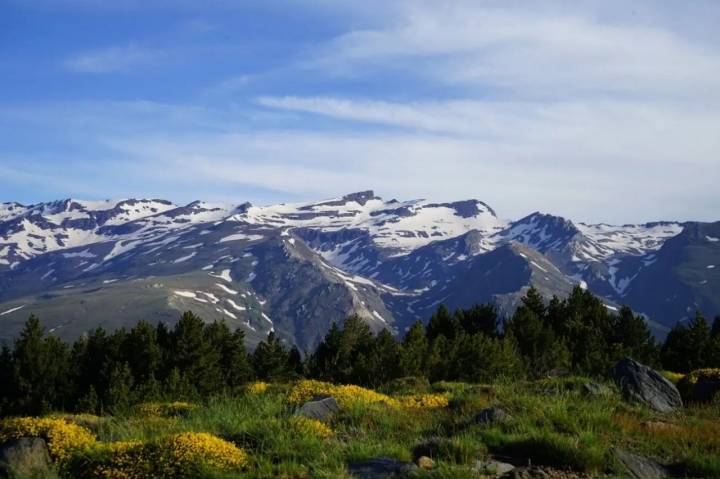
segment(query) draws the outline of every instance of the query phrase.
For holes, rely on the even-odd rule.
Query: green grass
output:
[[[457,383],[441,383],[430,386],[430,390],[450,394],[450,404],[445,408],[426,410],[402,410],[379,404],[355,404],[342,410],[328,425],[335,431],[333,437],[322,439],[294,431],[287,425],[293,409],[286,403],[287,385],[278,385],[261,394],[245,394],[211,399],[180,417],[109,417],[91,423],[100,441],[155,440],[172,433],[185,431],[208,432],[232,442],[246,451],[250,458],[248,467],[241,474],[201,469],[201,477],[277,477],[294,478],[317,477],[348,477],[345,466],[350,462],[383,456],[409,461],[420,455],[431,455],[437,466],[432,472],[418,472],[418,477],[473,477],[471,467],[476,461],[492,455],[513,457],[516,461],[573,470],[597,475],[622,476],[612,454],[612,447],[617,446],[676,465],[692,476],[720,478],[720,404],[694,405],[677,414],[660,414],[639,406],[625,404],[610,385],[606,394],[590,397],[583,389],[584,377],[530,382],[504,382],[489,386]],[[498,425],[477,425],[473,419],[480,410],[489,406],[501,406],[511,417]],[[412,382],[404,382],[395,388],[406,394]],[[425,393],[428,385],[417,383]]]

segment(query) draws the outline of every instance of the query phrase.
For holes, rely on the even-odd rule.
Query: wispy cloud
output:
[[[692,42],[671,30],[630,23],[608,23],[580,15],[570,15],[554,10],[488,7],[482,2],[457,1],[431,6],[423,2],[411,4],[392,26],[352,31],[342,35],[318,51],[318,55],[306,63],[306,67],[326,69],[341,75],[361,75],[369,69],[388,69],[428,77],[442,84],[500,88],[514,94],[537,98],[574,96],[593,93],[677,96],[708,95],[719,98],[720,55],[706,46]]]
[[[131,44],[124,46],[116,46],[77,53],[64,61],[63,65],[70,70],[81,73],[99,74],[117,72],[127,72],[139,68],[152,66],[168,58],[168,51]]]

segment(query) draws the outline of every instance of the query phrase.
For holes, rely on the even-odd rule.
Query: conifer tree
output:
[[[492,304],[477,304],[468,309],[459,309],[455,311],[455,316],[459,324],[467,334],[484,334],[488,336],[496,336],[498,328],[498,317],[496,307]]]
[[[266,340],[259,343],[252,355],[252,363],[256,374],[259,379],[269,381],[281,381],[287,379],[289,374],[288,367],[288,353],[285,349],[280,341],[276,336],[274,332],[270,332]]]
[[[421,321],[416,321],[410,328],[403,340],[400,361],[401,370],[404,376],[418,376],[427,377],[428,373],[426,364],[428,353],[428,342],[425,333],[425,329]]]
[[[450,340],[454,339],[458,330],[457,320],[453,317],[445,306],[441,304],[433,314],[428,323],[426,330],[426,335],[429,341],[431,341],[442,335],[443,336]]]
[[[621,355],[625,356],[629,356],[638,361],[650,365],[655,365],[658,359],[658,349],[654,339],[643,317],[639,315],[635,315],[629,306],[623,306],[620,311],[614,325],[614,343],[621,345]]]

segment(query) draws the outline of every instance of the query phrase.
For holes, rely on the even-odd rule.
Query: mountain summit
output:
[[[376,330],[387,328],[401,335],[414,320],[425,319],[441,303],[462,308],[478,301],[493,301],[504,311],[510,311],[530,284],[547,297],[566,294],[578,284],[605,298],[609,309],[624,302],[646,315],[659,335],[699,307],[708,314],[720,313],[720,223],[669,222],[619,226],[578,224],[554,215],[535,213],[516,221],[501,220],[490,206],[478,200],[437,203],[424,200],[386,201],[368,190],[318,202],[266,205],[196,202],[181,206],[160,199],[129,199],[118,201],[85,201],[70,199],[33,205],[1,203],[0,207],[0,335],[5,342],[15,336],[29,313],[38,314],[50,330],[69,340],[98,325],[111,329],[134,324],[138,319],[173,322],[180,311],[192,309],[209,321],[221,318],[234,327],[243,328],[251,345],[273,331],[289,342],[307,350],[315,345],[333,323],[355,312]]]

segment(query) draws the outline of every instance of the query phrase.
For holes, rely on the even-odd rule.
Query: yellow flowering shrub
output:
[[[330,437],[334,434],[333,430],[330,427],[318,420],[299,416],[293,416],[288,421],[291,430],[302,435],[310,436],[322,439]]]
[[[682,373],[678,373],[670,371],[669,371],[664,370],[659,373],[674,384],[676,384],[686,376]]]
[[[137,406],[137,411],[140,415],[160,417],[171,417],[182,416],[199,407],[195,404],[186,402],[169,402],[167,403],[144,403]]]
[[[410,395],[398,397],[396,401],[402,409],[430,409],[447,407],[449,403],[449,399],[447,395],[441,394],[418,394],[414,395]]]
[[[208,433],[198,432],[186,432],[171,436],[165,439],[161,445],[163,461],[170,470],[181,470],[201,464],[220,469],[238,469],[247,465],[248,457],[244,451],[231,443]]]
[[[695,370],[688,374],[677,383],[677,387],[684,399],[688,399],[692,398],[694,389],[699,380],[705,380],[720,381],[720,368],[704,368]]]
[[[95,454],[104,458],[91,466],[88,471],[82,471],[82,476],[94,479],[141,479],[153,476],[154,459],[143,441],[121,441],[123,442],[101,443],[95,448]]]
[[[367,404],[372,403],[383,402],[389,404],[393,404],[393,399],[386,395],[368,389],[353,385],[335,385],[326,382],[314,380],[301,380],[295,384],[288,395],[288,401],[292,404],[300,404],[310,400],[314,397],[326,395],[334,397],[340,404],[345,407],[358,402]]]
[[[252,394],[261,394],[267,391],[269,385],[265,382],[259,381],[258,382],[254,382],[248,385],[247,387],[247,391]]]
[[[23,437],[41,437],[47,441],[50,453],[54,460],[61,461],[68,459],[73,452],[88,447],[96,442],[95,437],[88,429],[60,418],[44,418],[23,417],[5,419],[0,422],[0,443],[13,439]]]
[[[396,398],[368,389],[353,385],[335,385],[330,383],[314,380],[301,380],[290,390],[287,399],[290,404],[300,404],[318,396],[328,395],[334,397],[342,407],[346,407],[356,403],[368,404],[377,403],[384,403],[392,407],[414,409],[447,407],[449,398],[444,394],[426,394],[403,396]]]

